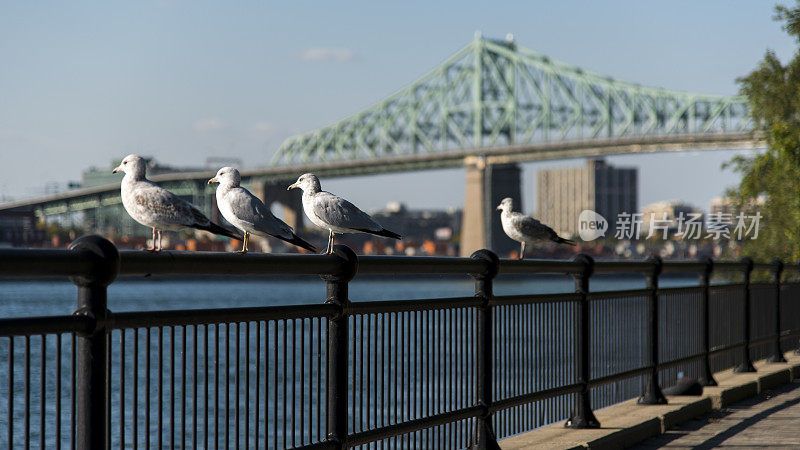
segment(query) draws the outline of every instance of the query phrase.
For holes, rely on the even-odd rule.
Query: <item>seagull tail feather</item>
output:
[[[366,233],[395,239],[402,240],[402,236],[389,230],[382,228],[381,230],[377,231],[365,229],[355,229],[359,231]]]
[[[288,239],[282,238],[278,236],[274,236],[286,242],[305,249],[310,251],[314,253],[318,252],[318,249],[308,242],[304,240],[295,234],[292,234],[292,238]]]
[[[210,232],[216,234],[239,240],[241,240],[244,238],[239,234],[231,231],[226,228],[209,221],[208,225],[203,226],[201,225],[195,225],[194,228]]]
[[[576,245],[575,241],[570,240],[562,238],[563,237],[556,237],[555,242],[569,245],[574,246]]]

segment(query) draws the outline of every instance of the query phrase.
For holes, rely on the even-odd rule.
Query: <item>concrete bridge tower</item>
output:
[[[460,248],[460,256],[470,256],[474,251],[484,248],[490,249],[502,256],[507,256],[511,251],[519,248],[519,244],[506,236],[502,229],[500,213],[496,208],[504,197],[511,197],[517,207],[521,207],[521,170],[518,164],[487,164],[484,157],[470,157],[465,160],[466,173],[466,182]]]
[[[304,225],[303,219],[302,194],[301,190],[294,190],[288,191],[287,186],[293,181],[256,181],[251,183],[249,189],[269,207],[276,202],[282,206],[283,210],[283,215],[282,220],[297,231],[296,232],[301,233]]]

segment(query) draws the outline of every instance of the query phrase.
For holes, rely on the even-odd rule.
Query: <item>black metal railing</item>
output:
[[[644,405],[666,402],[660,387],[672,384],[680,373],[714,385],[713,373],[726,368],[749,372],[755,359],[780,362],[800,336],[800,266],[771,263],[698,261],[664,262],[657,258],[634,262],[598,261],[581,254],[569,261],[501,260],[485,249],[468,258],[358,256],[341,245],[332,256],[119,251],[102,237],[79,238],[68,250],[0,250],[0,277],[69,277],[78,288],[78,305],[73,315],[0,319],[0,397],[8,400],[0,415],[0,447],[49,448],[298,448],[464,448],[497,448],[496,440],[566,418],[568,428],[599,427],[592,410],[635,397]],[[107,307],[107,287],[120,275],[229,275],[310,274],[322,276],[328,296],[321,304],[239,308],[112,312]],[[352,278],[367,274],[456,274],[474,278],[473,296],[416,300],[350,302],[348,287]],[[497,276],[566,275],[575,280],[573,294],[496,295],[493,289]],[[646,281],[643,289],[596,292],[589,288],[595,274],[639,274]],[[663,274],[697,275],[696,287],[659,287]]]

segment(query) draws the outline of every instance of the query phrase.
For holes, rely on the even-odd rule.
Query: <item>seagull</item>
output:
[[[216,191],[217,206],[225,219],[237,228],[244,232],[243,248],[239,253],[246,254],[249,234],[264,237],[271,236],[316,253],[317,249],[314,246],[297,236],[291,227],[273,215],[267,206],[259,199],[246,189],[240,186],[241,178],[239,171],[231,167],[222,167],[214,177],[208,180],[208,184],[217,183],[221,184]]]
[[[210,221],[198,208],[165,189],[146,179],[146,161],[135,153],[125,157],[112,173],[125,172],[121,185],[121,196],[123,205],[130,216],[139,223],[153,229],[153,246],[150,251],[162,251],[161,238],[162,230],[177,231],[186,228],[193,228],[206,231],[240,240],[240,236]],[[158,238],[158,246],[156,246],[156,234]]]
[[[512,239],[521,243],[521,248],[519,259],[523,259],[526,243],[547,242],[547,241],[566,244],[574,246],[575,242],[558,236],[554,230],[537,220],[529,216],[526,216],[518,212],[513,212],[513,200],[510,198],[504,198],[496,209],[502,210],[501,216],[501,220],[504,232]]]
[[[315,225],[329,231],[328,243],[324,255],[333,253],[334,233],[365,233],[397,239],[402,239],[400,235],[384,228],[373,219],[350,202],[321,189],[320,181],[316,175],[307,173],[300,176],[296,182],[288,187],[287,191],[298,187],[303,190],[302,201],[305,214]]]

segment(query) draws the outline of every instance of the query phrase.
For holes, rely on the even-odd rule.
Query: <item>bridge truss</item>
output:
[[[510,39],[500,41],[483,38],[479,34],[474,41],[416,82],[367,109],[329,126],[286,140],[273,158],[272,165],[284,166],[364,160],[420,155],[443,154],[471,149],[493,148],[542,143],[672,135],[697,135],[741,133],[749,129],[746,101],[740,97],[702,95],[649,87],[617,80],[572,66],[519,46]]]

